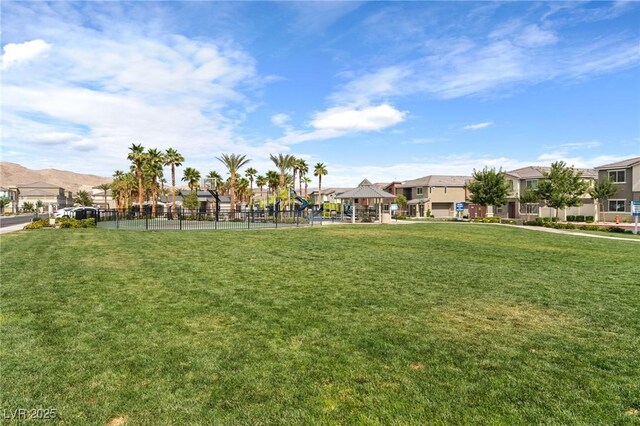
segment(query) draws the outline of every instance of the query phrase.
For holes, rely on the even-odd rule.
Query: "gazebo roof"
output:
[[[348,190],[336,196],[337,199],[349,199],[362,198],[369,199],[378,198],[395,199],[396,196],[379,188],[371,183],[368,179],[364,179],[356,188]]]

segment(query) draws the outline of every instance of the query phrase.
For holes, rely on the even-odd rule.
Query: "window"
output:
[[[626,181],[626,171],[624,170],[614,170],[608,172],[609,179],[613,181],[615,183],[625,183]]]
[[[423,195],[423,187],[420,187],[416,188],[416,193],[418,196]]]
[[[624,212],[625,210],[626,204],[626,200],[608,200],[608,211],[613,212]]]
[[[536,189],[538,185],[538,180],[536,179],[532,179],[534,180],[526,180],[526,188],[529,189]]]
[[[537,203],[523,203],[525,204],[520,204],[520,213],[523,214],[539,214],[539,209],[540,205]]]

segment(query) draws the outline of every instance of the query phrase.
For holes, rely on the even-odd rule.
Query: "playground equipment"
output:
[[[303,198],[297,194],[295,190],[291,190],[290,192],[290,196],[295,198],[294,199],[300,204],[295,207],[297,213],[304,211],[309,205],[308,201]]]

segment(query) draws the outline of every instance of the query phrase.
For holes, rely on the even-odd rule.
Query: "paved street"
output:
[[[13,227],[16,225],[23,225],[30,222],[33,218],[33,214],[26,214],[22,215],[5,217],[0,217],[0,228]]]

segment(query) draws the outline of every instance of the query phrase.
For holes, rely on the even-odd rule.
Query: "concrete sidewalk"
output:
[[[14,225],[0,228],[0,234],[2,234],[19,231],[23,229],[27,224],[28,223],[24,223],[22,224]]]

